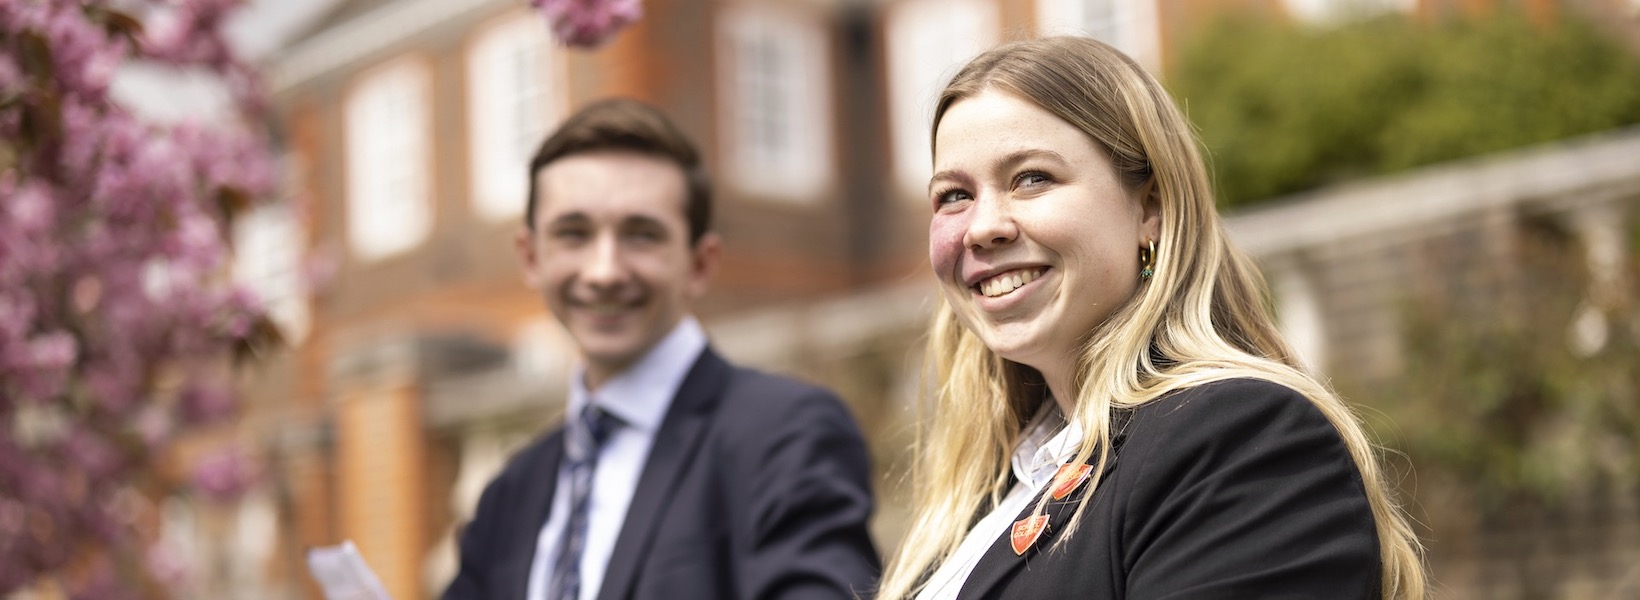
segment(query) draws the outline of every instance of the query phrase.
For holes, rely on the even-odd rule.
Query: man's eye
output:
[[[654,227],[634,227],[623,232],[622,236],[633,242],[646,243],[654,243],[663,241],[666,237],[665,231]]]
[[[550,233],[553,239],[564,241],[577,241],[586,239],[589,235],[586,230],[577,228],[562,228],[553,230]]]

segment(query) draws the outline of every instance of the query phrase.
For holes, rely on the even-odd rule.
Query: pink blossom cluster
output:
[[[642,17],[641,0],[531,0],[531,5],[542,12],[555,36],[567,45],[591,48],[601,46],[622,29]]]
[[[0,597],[74,564],[89,573],[65,583],[71,597],[121,598],[141,588],[118,580],[145,569],[144,553],[153,536],[141,531],[139,492],[159,486],[152,458],[177,433],[229,419],[236,405],[224,373],[232,352],[247,342],[263,313],[258,299],[226,278],[226,222],[241,205],[270,192],[276,177],[265,134],[258,122],[266,99],[253,71],[231,54],[219,28],[236,0],[7,0],[0,3],[0,349]],[[132,60],[156,61],[215,72],[233,88],[242,119],[240,123],[155,125],[140,121],[110,101],[108,84],[118,66]],[[171,10],[170,27],[144,32],[138,15]],[[247,478],[214,476],[209,494],[226,496]]]
[[[244,107],[257,111],[265,110],[266,92],[261,79],[250,65],[238,59],[225,39],[217,33],[223,30],[227,20],[245,0],[193,0],[188,2],[169,2],[167,17],[148,30],[142,49],[143,56],[175,64],[202,66],[212,69],[227,86],[234,99]]]
[[[203,458],[193,474],[193,482],[199,492],[214,500],[225,501],[234,499],[249,485],[256,479],[256,467],[254,461],[242,452],[223,452]]]

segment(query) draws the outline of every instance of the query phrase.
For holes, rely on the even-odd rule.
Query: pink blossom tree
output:
[[[274,177],[268,137],[260,123],[267,98],[253,70],[231,53],[221,28],[239,0],[0,0],[0,596],[49,581],[70,597],[104,599],[164,595],[164,576],[177,570],[148,550],[155,537],[153,497],[178,485],[157,471],[164,447],[177,435],[230,418],[237,405],[227,376],[232,360],[274,337],[255,297],[228,279],[226,224],[235,212],[271,191]],[[214,75],[231,94],[234,118],[227,123],[147,124],[111,100],[110,85],[118,69],[131,61],[147,61]],[[228,492],[243,467],[217,461],[198,477],[207,496]]]
[[[568,46],[595,48],[605,43],[619,31],[642,17],[641,0],[530,0],[531,5],[542,13],[555,36]]]

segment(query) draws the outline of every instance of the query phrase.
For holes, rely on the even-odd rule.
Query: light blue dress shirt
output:
[[[599,592],[612,551],[656,435],[679,387],[708,343],[699,321],[687,315],[675,328],[631,368],[607,381],[595,394],[584,386],[584,366],[576,368],[568,391],[567,414],[576,415],[593,398],[598,406],[621,420],[600,451],[589,500],[587,537],[580,565],[579,600],[593,600]],[[539,534],[527,590],[527,600],[545,600],[546,589],[570,507],[568,473],[560,467],[549,517]]]

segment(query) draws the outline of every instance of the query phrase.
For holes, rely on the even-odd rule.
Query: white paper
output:
[[[312,548],[308,551],[307,558],[309,571],[321,588],[327,600],[391,600],[375,573],[369,567],[352,542],[348,540],[338,545]]]

